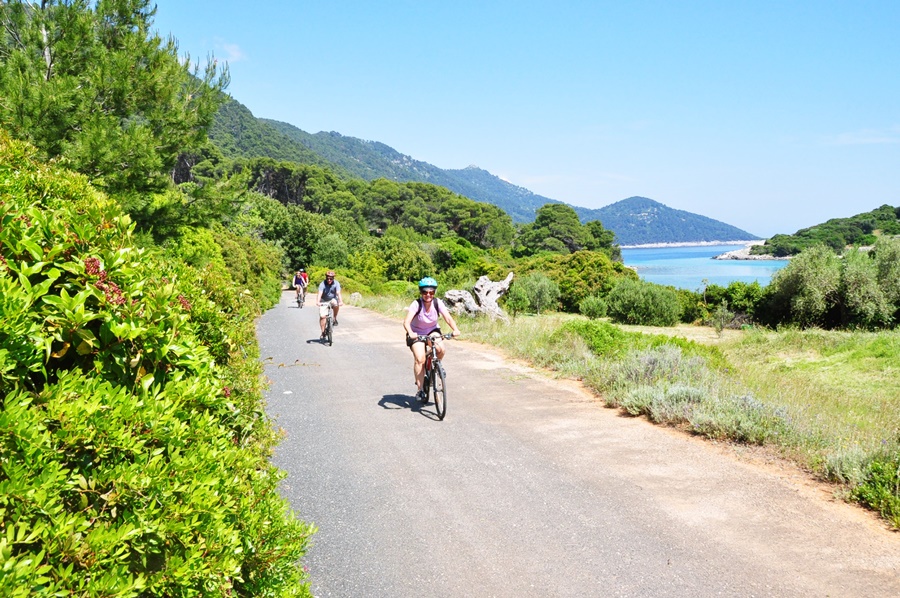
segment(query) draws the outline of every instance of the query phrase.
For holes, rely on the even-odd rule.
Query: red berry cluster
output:
[[[114,282],[107,280],[108,273],[101,268],[99,259],[93,257],[89,257],[84,260],[85,268],[85,272],[89,275],[98,277],[98,280],[95,284],[96,288],[104,293],[106,300],[113,305],[123,305],[125,302],[125,297],[120,287]]]
[[[183,309],[187,311],[190,311],[192,307],[190,303],[184,296],[180,294],[178,297],[178,301],[179,301]]]
[[[232,390],[229,386],[224,386],[223,389],[224,396],[227,398],[231,396]]]
[[[122,291],[115,282],[105,280],[106,271],[102,271],[101,276],[101,280],[97,282],[95,286],[100,290],[104,292],[105,297],[108,302],[117,305],[121,305],[125,303],[125,298]]]
[[[89,257],[84,260],[86,274],[91,275],[98,275],[103,272],[100,267],[100,263],[99,259],[93,257]]]

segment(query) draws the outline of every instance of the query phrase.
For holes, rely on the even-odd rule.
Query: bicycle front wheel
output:
[[[329,346],[332,346],[333,342],[333,321],[331,317],[329,317],[326,322],[326,339]]]
[[[440,421],[443,420],[446,414],[446,402],[447,400],[444,370],[440,363],[436,363],[432,373],[432,379],[433,395],[436,413]]]

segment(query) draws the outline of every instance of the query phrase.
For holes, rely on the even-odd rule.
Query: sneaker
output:
[[[335,321],[334,319],[333,324],[335,327],[338,326],[339,323],[336,319]]]
[[[416,395],[416,397],[419,401],[423,403],[427,403],[427,395],[425,391],[423,390],[419,390]]]

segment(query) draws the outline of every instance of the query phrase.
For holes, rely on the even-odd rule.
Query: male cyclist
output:
[[[299,269],[294,276],[293,283],[296,293],[297,300],[300,301],[301,294],[305,297],[308,285],[308,276],[304,269]]]
[[[436,280],[431,277],[425,277],[418,282],[420,297],[411,303],[404,321],[408,345],[414,356],[414,373],[417,390],[416,397],[421,401],[425,401],[427,394],[423,388],[424,368],[426,357],[426,347],[424,342],[418,340],[418,336],[426,336],[434,332],[441,333],[438,323],[441,316],[451,328],[454,337],[459,336],[461,333],[449,311],[442,301],[434,296],[438,285]],[[438,358],[442,360],[445,352],[442,340],[438,336],[434,341]]]
[[[341,286],[335,279],[335,271],[329,270],[326,274],[324,281],[319,284],[316,300],[316,304],[319,308],[320,318],[321,338],[325,338],[325,328],[328,311],[328,307],[329,303],[333,307],[334,326],[338,325],[337,318],[340,306],[344,305],[341,293]]]

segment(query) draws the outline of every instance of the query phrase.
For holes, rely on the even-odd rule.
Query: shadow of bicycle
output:
[[[414,395],[394,394],[385,395],[379,400],[378,405],[385,409],[392,410],[406,409],[420,414],[432,420],[439,421],[435,412],[433,403],[425,404],[421,403]]]

